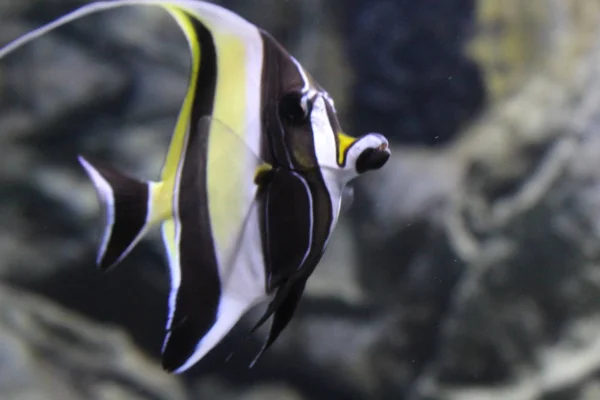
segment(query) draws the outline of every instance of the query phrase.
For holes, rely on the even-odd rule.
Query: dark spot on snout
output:
[[[363,173],[369,170],[375,170],[381,168],[388,160],[390,156],[390,153],[387,147],[382,147],[378,148],[369,148],[364,150],[360,155],[357,160],[356,165],[356,169],[359,174]]]

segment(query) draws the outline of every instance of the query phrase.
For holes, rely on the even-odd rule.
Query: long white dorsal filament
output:
[[[4,46],[0,48],[0,58],[2,58],[16,49],[54,29],[85,16],[101,11],[117,8],[129,5],[154,5],[163,7],[168,5],[185,6],[193,6],[194,1],[178,0],[165,1],[157,0],[116,0],[112,1],[101,1],[88,4],[81,7],[57,19],[31,31],[21,36]]]

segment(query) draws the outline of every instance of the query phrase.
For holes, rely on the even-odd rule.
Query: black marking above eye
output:
[[[309,102],[306,96],[298,92],[291,92],[282,97],[279,104],[279,114],[281,119],[286,123],[290,125],[297,126],[305,123],[309,114],[310,106]]]

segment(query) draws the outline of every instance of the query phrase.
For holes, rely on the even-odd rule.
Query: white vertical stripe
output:
[[[307,75],[302,66],[297,60],[294,56],[290,56],[291,59],[295,65],[297,69],[299,74],[300,74],[304,84],[303,87],[302,92],[306,94],[309,90],[310,86],[310,82]]]
[[[317,158],[317,162],[321,168],[320,170],[331,200],[332,210],[332,222],[330,226],[330,235],[337,221],[339,214],[342,195],[342,185],[339,165],[337,163],[337,144],[335,138],[336,132],[334,132],[329,120],[325,103],[324,96],[320,95],[315,98],[312,108],[311,119],[315,152]],[[328,235],[327,241],[330,239]]]
[[[172,201],[174,232],[175,237],[173,238],[174,248],[172,252],[169,248],[170,239],[166,237],[165,229],[162,230],[163,239],[167,252],[169,260],[170,278],[170,291],[168,303],[168,316],[166,328],[167,332],[171,327],[176,305],[177,295],[180,287],[181,281],[180,250],[181,221],[179,211],[180,182],[189,140],[190,127],[188,123],[182,148],[181,157],[178,163],[175,180]],[[166,344],[168,339],[168,334],[164,341],[163,348]]]
[[[262,94],[262,74],[264,66],[264,46],[262,37],[257,29],[254,27],[245,37],[246,49],[246,70],[247,74],[246,81],[246,121],[247,129],[245,133],[246,142],[255,155],[259,155],[261,150],[262,124],[261,112],[262,108],[261,100]],[[255,157],[248,161],[255,162]]]
[[[303,86],[302,93],[309,98],[313,98],[318,92],[313,88],[306,72],[300,63],[293,56],[289,56],[295,65],[299,74],[300,74],[304,84]]]
[[[335,138],[336,132],[334,132],[328,117],[325,102],[321,94],[314,99],[311,116],[311,122],[314,142],[315,152],[319,166],[329,168],[339,169],[337,162],[337,144]]]
[[[222,296],[220,303],[218,315],[215,323],[203,338],[197,344],[193,353],[185,362],[185,363],[175,370],[174,373],[179,374],[190,368],[206,355],[209,351],[219,343],[222,339],[233,327],[248,307],[247,303],[235,298],[226,296]]]
[[[309,240],[306,251],[298,267],[299,270],[304,264],[313,246],[313,237],[312,239],[314,227],[314,211],[312,194],[309,186],[306,180],[302,176],[295,172],[292,172],[292,174],[301,181],[305,189],[309,203]]]

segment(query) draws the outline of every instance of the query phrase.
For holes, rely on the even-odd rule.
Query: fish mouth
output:
[[[376,150],[381,151],[388,151],[386,152],[391,153],[389,147],[388,143],[386,142],[385,142],[378,146]]]

